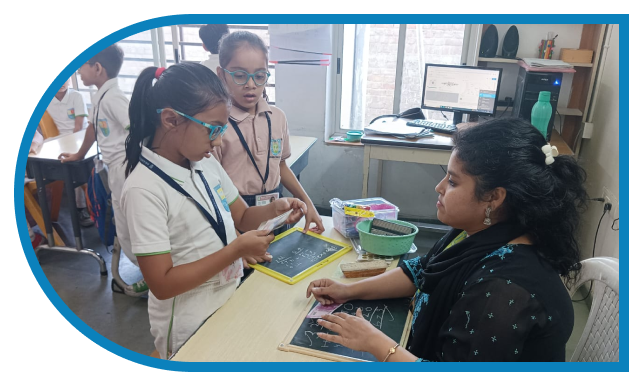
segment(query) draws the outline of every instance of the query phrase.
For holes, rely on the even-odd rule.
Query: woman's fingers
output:
[[[320,325],[329,330],[340,334],[342,330],[342,326],[338,325],[340,324],[333,323],[323,319],[318,319],[317,322]]]
[[[329,334],[325,333],[317,333],[318,337],[319,337],[322,339],[335,343],[342,344],[342,338],[338,335]]]

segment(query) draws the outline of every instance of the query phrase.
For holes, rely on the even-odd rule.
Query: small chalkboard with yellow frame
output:
[[[289,284],[295,284],[351,250],[351,246],[309,231],[304,234],[302,228],[295,227],[278,236],[270,245],[268,251],[273,257],[272,261],[250,266],[256,270]]]

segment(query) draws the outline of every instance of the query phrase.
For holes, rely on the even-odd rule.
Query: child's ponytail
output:
[[[130,132],[126,140],[126,176],[130,174],[138,164],[144,141],[148,140],[146,146],[151,147],[156,130],[160,124],[160,116],[156,110],[169,107],[191,116],[198,114],[206,109],[222,103],[229,105],[230,101],[229,95],[227,90],[216,74],[206,67],[197,63],[181,63],[171,66],[167,69],[150,67],[142,71],[136,82],[129,106]]]
[[[157,67],[148,67],[141,72],[135,84],[131,99],[129,105],[129,118],[130,122],[129,133],[125,143],[126,153],[126,176],[128,176],[138,164],[144,140],[148,137],[153,138],[157,125],[157,115],[151,95]]]

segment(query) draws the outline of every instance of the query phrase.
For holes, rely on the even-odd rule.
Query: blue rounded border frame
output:
[[[23,189],[23,177],[31,141],[39,121],[48,104],[62,84],[86,61],[104,48],[129,36],[149,29],[178,24],[204,24],[216,22],[258,23],[262,18],[269,24],[287,23],[291,24],[321,22],[333,24],[358,23],[419,23],[423,21],[431,23],[467,23],[472,18],[482,23],[543,24],[620,24],[620,63],[626,56],[623,49],[625,38],[629,35],[627,25],[628,15],[442,15],[282,15],[189,14],[159,17],[134,24],[117,31],[98,41],[75,58],[55,79],[39,101],[29,121],[19,149],[14,182],[14,196],[16,220],[21,243],[30,267],[46,296],[62,315],[82,334],[105,349],[121,357],[140,364],[166,370],[185,371],[253,372],[262,371],[334,371],[338,372],[423,371],[454,371],[458,372],[481,371],[545,371],[549,372],[562,371],[576,372],[595,371],[627,371],[627,367],[620,363],[461,363],[457,364],[441,363],[368,363],[319,363],[315,366],[309,363],[294,362],[278,363],[266,363],[252,362],[244,366],[240,363],[189,363],[168,361],[150,357],[134,352],[111,341],[99,334],[75,315],[60,298],[42,271],[32,248],[24,216],[18,215],[24,206]],[[624,76],[620,74],[620,90],[624,82]],[[619,140],[622,144],[623,134],[621,129]],[[620,178],[621,191],[624,184]],[[621,269],[621,283],[624,275]],[[620,318],[622,325],[625,318]],[[621,151],[621,165],[623,156]]]

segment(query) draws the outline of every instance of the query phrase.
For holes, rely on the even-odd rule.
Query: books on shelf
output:
[[[541,68],[573,68],[574,66],[561,60],[544,59],[530,58],[525,58],[521,59],[530,67]]]

